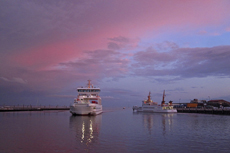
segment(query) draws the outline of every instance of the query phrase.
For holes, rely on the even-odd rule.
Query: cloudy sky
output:
[[[224,0],[141,0],[43,0],[0,0],[0,105],[34,104],[55,105],[69,105],[77,95],[76,88],[87,84],[89,78],[94,85],[101,88],[101,95],[104,106],[129,106],[141,104],[141,100],[146,99],[150,90],[152,99],[157,102],[161,101],[163,90],[166,90],[166,101],[187,102],[195,98],[207,100],[212,99],[224,99],[230,102],[230,0]]]

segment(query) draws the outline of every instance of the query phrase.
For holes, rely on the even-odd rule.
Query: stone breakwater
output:
[[[15,105],[13,106],[0,106],[0,112],[4,112],[17,111],[37,111],[52,110],[69,110],[69,107],[65,106],[49,106],[51,105],[47,106],[43,106],[39,105],[41,106],[24,105],[20,106],[19,105]]]

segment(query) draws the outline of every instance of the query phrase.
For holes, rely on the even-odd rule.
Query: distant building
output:
[[[205,104],[206,102],[206,100],[202,100],[194,99],[189,102],[192,103]]]
[[[209,100],[207,103],[207,105],[210,105],[216,107],[222,107],[220,106],[226,107],[230,107],[230,102],[220,99],[218,100]]]
[[[189,102],[191,103],[187,103],[187,107],[189,108],[200,107],[204,107],[202,106],[206,105],[206,100],[202,100],[194,99]]]
[[[184,106],[188,108],[204,107],[212,106],[215,107],[230,107],[230,102],[227,101],[222,99],[216,100],[208,100],[210,101],[202,100],[194,99],[189,102],[191,103],[174,103],[171,105],[176,106]]]
[[[189,102],[191,103],[196,103],[201,102],[197,99],[194,99]]]

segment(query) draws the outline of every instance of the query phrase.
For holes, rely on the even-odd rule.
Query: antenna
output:
[[[163,96],[162,100],[164,103],[165,93],[165,89],[163,92]]]
[[[89,89],[91,84],[90,81],[92,80],[88,80],[88,85],[87,83],[88,87]]]

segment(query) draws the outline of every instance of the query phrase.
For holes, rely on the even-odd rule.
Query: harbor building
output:
[[[207,103],[207,105],[210,105],[216,107],[230,107],[230,102],[227,101],[222,99],[218,99],[220,100],[209,100]]]

